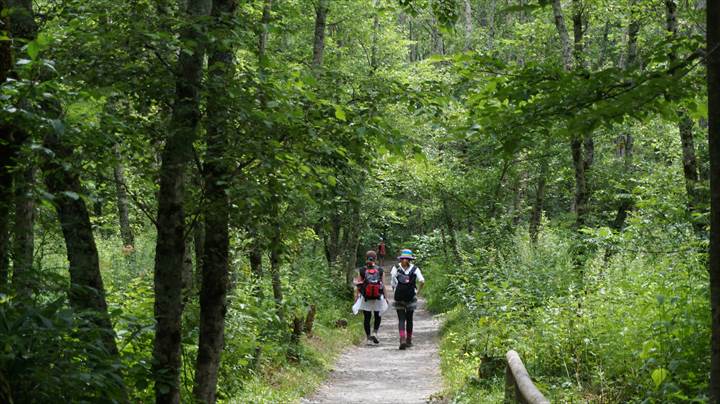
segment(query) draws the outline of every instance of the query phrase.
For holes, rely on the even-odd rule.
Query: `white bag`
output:
[[[353,306],[352,307],[352,311],[354,315],[357,315],[360,310],[360,308],[362,304],[362,296],[358,296],[358,297]]]

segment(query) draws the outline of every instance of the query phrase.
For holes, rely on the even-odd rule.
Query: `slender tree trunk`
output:
[[[16,170],[14,175],[15,187],[15,225],[13,231],[22,233],[16,233],[13,247],[13,255],[21,254],[13,258],[13,282],[19,280],[16,286],[23,293],[28,291],[28,285],[21,280],[24,276],[23,271],[31,267],[34,244],[33,243],[34,203],[31,197],[30,188],[33,182],[27,182],[27,178],[32,176],[35,167],[20,167],[18,160],[25,144],[29,141],[29,136],[23,129],[16,127],[12,122],[0,128],[3,133],[3,143],[8,142],[5,146],[10,154],[8,161],[2,161],[4,174],[10,176],[11,171]],[[25,43],[34,39],[37,35],[37,25],[34,19],[32,0],[4,0],[3,5],[8,8],[3,8],[3,19],[8,25],[6,29],[14,41],[4,41],[4,47],[2,83],[8,78],[15,75],[12,69],[14,54],[20,53]],[[10,246],[8,242],[9,222],[0,223],[0,281],[6,282],[8,274],[8,262],[7,257]],[[8,187],[0,191],[4,196],[3,200],[8,209],[12,209],[10,185],[12,179],[8,176],[2,183],[1,187]],[[6,212],[2,220],[8,222],[10,215]],[[1,206],[0,211],[6,208]]]
[[[633,208],[634,203],[632,197],[627,195],[630,193],[629,186],[629,180],[632,173],[633,147],[634,141],[632,135],[628,134],[620,136],[618,148],[618,156],[624,159],[623,178],[624,187],[621,191],[622,195],[616,216],[612,224],[613,228],[619,231],[623,229],[626,221],[628,212]]]
[[[489,28],[488,37],[488,43],[487,45],[490,50],[494,49],[495,42],[496,20],[497,4],[497,0],[490,0],[488,6],[488,30]]]
[[[585,173],[583,156],[582,141],[577,138],[571,140],[571,147],[575,176],[575,197],[576,221],[576,227],[579,228],[585,225],[587,210],[587,188],[585,180]]]
[[[9,169],[11,167],[13,157],[12,146],[14,142],[11,133],[10,127],[6,125],[0,125],[0,291],[4,291],[9,279],[10,219],[12,192],[12,176]],[[0,83],[5,83],[12,69],[12,49],[9,41],[0,41]],[[1,15],[0,22],[5,26],[9,26],[9,18],[5,15]],[[0,10],[6,10],[6,0],[0,0]]]
[[[204,223],[199,222],[194,224],[193,233],[193,247],[195,255],[195,268],[196,270],[193,281],[198,288],[202,285],[202,273],[201,269],[204,265],[203,261],[205,253],[205,244],[206,240],[205,233],[206,235]]]
[[[640,28],[640,23],[638,17],[638,10],[637,9],[639,0],[629,0],[630,12],[630,22],[627,31],[627,48],[626,53],[623,54],[620,63],[620,68],[624,70],[630,69],[635,65],[637,57],[637,39]]]
[[[262,241],[261,240],[258,231],[253,227],[249,233],[252,238],[252,241],[248,255],[249,260],[252,273],[259,279],[263,277],[262,257],[263,251]]]
[[[472,48],[473,20],[472,13],[472,6],[470,0],[463,0],[464,12],[464,50],[471,50]]]
[[[282,307],[283,301],[283,293],[282,289],[280,268],[281,260],[281,228],[279,223],[275,223],[273,226],[270,247],[270,264],[271,280],[274,300],[275,300],[277,315],[283,325],[285,321],[284,311]]]
[[[688,200],[688,210],[692,217],[692,224],[696,233],[702,234],[704,225],[695,218],[693,214],[700,212],[702,200],[698,187],[699,182],[699,178],[693,134],[693,122],[684,110],[680,109],[678,112],[678,130],[680,137],[682,148],[682,156],[683,170]],[[666,12],[666,29],[671,36],[675,38],[678,34],[677,13],[677,6],[674,0],[665,0]],[[670,52],[669,58],[671,62],[676,60],[676,56],[674,52]]]
[[[570,71],[572,68],[572,51],[561,5],[561,0],[553,0],[552,6],[556,29],[560,39],[563,58],[563,66],[566,71]]]
[[[76,174],[68,170],[62,163],[74,159],[71,149],[61,143],[59,137],[54,133],[45,135],[44,146],[55,153],[55,157],[44,160],[43,167],[46,186],[54,196],[53,200],[59,219],[67,250],[71,285],[69,293],[69,300],[72,307],[80,311],[92,311],[94,321],[98,327],[102,329],[102,339],[105,349],[113,356],[119,355],[115,340],[115,336],[107,309],[104,287],[100,271],[98,254],[92,231],[89,212],[84,201],[80,196],[81,192],[80,180]]]
[[[225,153],[230,148],[227,123],[231,118],[226,103],[226,85],[233,80],[235,68],[233,47],[223,46],[223,41],[215,41],[208,61],[210,81],[207,111],[208,116],[207,139],[207,159],[205,166],[206,199],[205,224],[206,234],[202,273],[202,284],[200,294],[200,329],[194,395],[197,401],[209,404],[215,402],[219,366],[224,343],[224,322],[227,309],[227,294],[229,273],[229,201],[225,188],[230,176],[230,169]],[[212,16],[216,30],[223,33],[232,29],[221,29],[232,22],[237,4],[235,0],[213,0]]]
[[[12,187],[12,177],[10,169],[13,164],[13,147],[14,141],[11,129],[8,125],[0,125],[0,291],[5,291],[9,278],[10,232],[12,201],[13,192]],[[11,72],[12,68],[12,49],[10,41],[0,41],[0,83],[5,83]],[[0,21],[5,27],[9,27],[10,22],[9,17],[3,13],[0,17]],[[7,0],[0,0],[0,10],[5,10],[7,6]]]
[[[13,192],[12,187],[12,176],[9,169],[13,163],[12,138],[10,128],[4,125],[0,127],[0,291],[4,291],[9,279],[10,234],[12,199]],[[8,41],[1,41],[0,46],[4,43]]]
[[[263,11],[261,19],[261,30],[259,35],[258,44],[258,55],[259,63],[264,74],[265,67],[267,63],[266,58],[266,54],[269,37],[269,27],[271,16],[273,0],[264,0],[263,7]]]
[[[314,70],[320,69],[323,64],[325,41],[326,21],[329,4],[329,0],[319,0],[315,10],[316,14],[315,23],[312,66]]]
[[[560,0],[553,0],[553,13],[555,21],[555,25],[559,35],[562,47],[564,70],[569,71],[572,69],[574,53],[575,63],[577,68],[582,68],[584,63],[582,55],[583,53],[583,39],[582,16],[581,9],[577,0],[573,0],[574,13],[573,18],[574,48],[571,48],[569,37],[565,23]],[[586,178],[586,164],[588,167],[592,160],[587,159],[590,155],[584,157],[583,148],[587,148],[590,153],[593,149],[591,141],[588,141],[589,136],[585,136],[578,134],[573,137],[570,143],[574,169],[575,173],[575,193],[576,227],[579,228],[585,224],[587,212],[587,204],[588,196]]]
[[[409,55],[410,62],[414,62],[418,60],[418,45],[416,41],[417,40],[413,22],[411,17],[408,23],[409,38],[411,42],[409,46],[410,50]]]
[[[620,135],[616,141],[617,145],[618,156],[624,160],[623,171],[623,189],[620,190],[621,194],[620,201],[612,227],[616,230],[620,231],[624,228],[628,213],[633,208],[634,204],[632,197],[628,195],[630,193],[629,186],[629,178],[632,172],[633,148],[634,140],[631,134]],[[631,11],[630,20],[627,32],[627,49],[625,54],[620,63],[620,68],[624,70],[630,70],[637,64],[637,38],[640,27],[637,8],[638,0],[629,0]]]
[[[699,206],[701,203],[701,196],[698,190],[699,179],[693,134],[693,128],[694,124],[685,111],[679,111],[679,124],[678,124],[682,148],[682,159],[686,190],[688,197],[688,208],[691,213],[699,212]]]
[[[188,44],[191,52],[180,52],[177,64],[175,101],[160,170],[160,186],[158,206],[156,255],[154,276],[156,329],[153,354],[153,365],[156,403],[180,403],[181,331],[182,297],[182,271],[185,254],[185,215],[184,210],[186,165],[192,158],[192,144],[195,139],[200,118],[199,101],[204,53],[204,17],[208,16],[211,8],[211,0],[189,0],[187,4],[187,23],[180,33],[181,42]]]
[[[706,16],[707,38],[706,48],[707,52],[707,72],[708,110],[709,124],[708,129],[710,164],[711,221],[709,242],[709,266],[711,311],[712,325],[711,358],[709,393],[710,402],[715,403],[720,402],[720,1],[711,0],[707,2]]]
[[[16,168],[20,169],[15,174],[15,215],[14,232],[13,255],[13,283],[16,290],[20,293],[27,294],[31,292],[31,286],[26,276],[32,269],[34,254],[34,231],[35,203],[32,195],[35,175],[35,168],[31,166],[21,167],[20,164],[16,164]]]
[[[452,253],[456,263],[462,262],[456,237],[455,225],[452,216],[450,212],[449,207],[447,200],[443,197],[443,211],[445,218],[445,223],[448,230],[448,236],[451,249],[451,253]]]
[[[134,247],[135,244],[133,231],[130,225],[129,212],[129,205],[127,191],[127,184],[125,179],[124,168],[119,144],[114,145],[114,152],[116,160],[114,167],[114,178],[115,182],[119,224],[122,241],[124,246]]]
[[[533,244],[537,242],[544,204],[546,183],[548,167],[548,163],[545,161],[541,161],[540,171],[537,180],[537,185],[533,207],[529,225],[529,231],[530,239]]]

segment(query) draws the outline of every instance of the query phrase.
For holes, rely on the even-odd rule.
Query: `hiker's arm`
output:
[[[416,274],[417,276],[417,287],[416,294],[418,294],[419,295],[422,288],[423,288],[425,281],[424,277],[422,274],[422,273],[418,267]]]

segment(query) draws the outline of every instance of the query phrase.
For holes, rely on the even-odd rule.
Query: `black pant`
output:
[[[399,328],[401,337],[406,336],[410,338],[412,337],[413,325],[413,318],[414,310],[407,310],[403,309],[401,310],[397,310],[398,317],[399,321]]]
[[[379,311],[373,311],[375,312],[367,311],[363,310],[364,320],[364,328],[365,332],[368,337],[371,335],[370,328],[371,318],[374,312],[374,330],[377,332],[379,329],[381,321],[381,317]]]

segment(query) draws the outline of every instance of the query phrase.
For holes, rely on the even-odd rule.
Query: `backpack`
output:
[[[364,280],[362,284],[360,289],[361,293],[366,300],[375,300],[379,299],[383,293],[383,285],[381,272],[379,268],[375,267],[365,268]]]
[[[416,280],[417,276],[415,274],[417,267],[413,265],[410,270],[406,275],[402,269],[398,269],[396,274],[397,284],[395,289],[394,300],[399,301],[412,302],[416,294]]]

